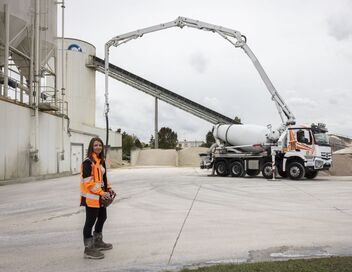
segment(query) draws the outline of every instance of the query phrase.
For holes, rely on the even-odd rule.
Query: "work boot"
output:
[[[95,249],[100,250],[109,250],[113,248],[112,244],[108,243],[106,243],[102,240],[103,238],[102,233],[95,232],[93,233],[93,237],[94,245]]]
[[[84,241],[85,248],[84,253],[84,258],[93,259],[100,259],[104,258],[104,254],[94,247],[94,244],[93,237],[89,238],[85,238]]]

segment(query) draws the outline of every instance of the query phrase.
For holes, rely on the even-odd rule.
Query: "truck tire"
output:
[[[303,165],[299,162],[293,162],[289,164],[287,171],[289,178],[293,180],[298,180],[305,176],[305,169]]]
[[[239,177],[244,176],[244,168],[243,164],[239,161],[235,161],[230,164],[230,173],[232,177]]]
[[[257,176],[260,172],[260,170],[252,169],[247,169],[247,172],[246,170],[247,175],[252,176],[252,177]]]
[[[262,174],[264,177],[264,178],[268,179],[272,179],[273,178],[272,163],[273,162],[267,162],[263,165]]]
[[[225,161],[221,160],[222,161],[217,161],[215,164],[215,170],[218,176],[226,176],[228,175],[228,171],[227,164]]]
[[[287,172],[282,170],[281,168],[278,168],[278,172],[281,177],[283,178],[287,178],[288,176]]]
[[[310,171],[306,171],[305,176],[307,179],[313,179],[318,175],[318,171],[314,170],[308,170]]]

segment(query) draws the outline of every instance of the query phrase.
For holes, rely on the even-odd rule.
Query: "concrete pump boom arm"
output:
[[[108,89],[107,85],[108,75],[108,65],[109,49],[112,45],[116,47],[133,39],[141,37],[146,34],[174,27],[178,27],[182,28],[185,26],[207,31],[210,31],[218,34],[236,47],[242,48],[249,57],[257,70],[271,95],[280,115],[282,122],[287,124],[295,124],[295,118],[290,110],[275,88],[258,60],[247,44],[246,41],[246,37],[244,36],[238,31],[220,26],[214,25],[184,17],[178,17],[176,20],[169,22],[145,28],[117,36],[108,41],[105,45],[105,62],[106,98],[106,114],[108,111],[108,103],[107,99]],[[287,121],[285,122],[282,113],[287,117]],[[236,41],[229,39],[233,37]]]

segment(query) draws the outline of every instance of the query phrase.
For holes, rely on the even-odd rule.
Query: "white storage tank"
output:
[[[96,93],[95,89],[96,87],[96,71],[93,69],[86,66],[89,60],[90,55],[96,55],[96,48],[90,43],[78,39],[68,38],[64,39],[65,70],[64,79],[65,99],[68,103],[68,115],[70,119],[70,126],[75,128],[77,124],[84,124],[94,128],[95,125]],[[57,39],[58,56],[57,61],[58,61],[57,82],[57,89],[60,90],[62,85],[61,58],[61,39]]]

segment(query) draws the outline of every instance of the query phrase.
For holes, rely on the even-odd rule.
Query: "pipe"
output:
[[[61,45],[62,49],[61,60],[62,65],[61,69],[62,75],[61,96],[62,102],[62,130],[61,149],[61,160],[64,160],[65,156],[64,141],[64,103],[65,92],[65,88],[64,72],[65,65],[64,64],[64,13],[65,5],[64,0],[63,0],[61,4],[62,12],[62,34]]]
[[[33,87],[34,75],[33,71],[34,67],[33,68],[34,56],[34,42],[35,22],[35,14],[34,17],[32,24],[31,35],[31,44],[30,57],[29,78],[29,106],[32,107],[33,107],[34,101],[34,97],[33,99],[34,94]]]
[[[23,103],[23,88],[19,88],[20,90],[20,102]],[[23,75],[20,75],[20,83],[22,87],[24,83],[24,79],[23,81],[24,78]]]
[[[39,33],[40,35],[40,1],[36,0],[35,5],[35,47],[34,45],[35,51],[35,61],[34,65],[35,65],[34,81],[35,103],[35,144],[34,148],[33,157],[34,161],[38,161],[39,159],[39,103],[40,91],[39,87],[40,77],[40,50],[39,46],[40,40]]]
[[[154,147],[156,149],[158,149],[158,99],[159,98],[155,97],[155,117],[154,130],[155,138],[154,136],[155,140]]]
[[[35,98],[34,109],[34,148],[30,152],[32,160],[36,162],[39,161],[39,83],[40,79],[39,78],[40,66],[39,33],[39,21],[40,11],[39,0],[36,0],[35,3],[34,29],[34,66],[34,93],[33,98]]]
[[[109,47],[110,47],[108,43],[106,43],[105,46],[105,108],[106,126],[106,143],[105,141],[106,150],[105,148],[106,154],[105,154],[107,157],[108,150],[109,132],[109,125],[108,118],[109,108],[108,93],[109,95],[108,88],[108,83],[109,77],[108,79],[109,73]]]
[[[57,91],[58,93],[57,89],[58,85],[58,78],[57,74],[59,70],[58,67],[59,67],[57,57],[58,59],[58,46],[56,46],[56,50],[54,60],[55,73],[54,76],[55,79],[54,84],[54,96],[53,94],[54,99],[54,103],[57,108],[58,104],[57,97],[58,96]]]
[[[213,143],[210,147],[207,152],[208,154],[212,154],[214,152],[215,148],[219,146],[217,143]]]
[[[105,152],[105,156],[107,156],[108,149],[109,135],[109,121],[108,114],[105,114],[106,124],[107,131],[106,132],[106,145]]]
[[[4,58],[4,85],[3,96],[7,98],[8,94],[8,68],[9,50],[9,14],[8,5],[6,4],[4,5],[5,21],[5,39]]]

